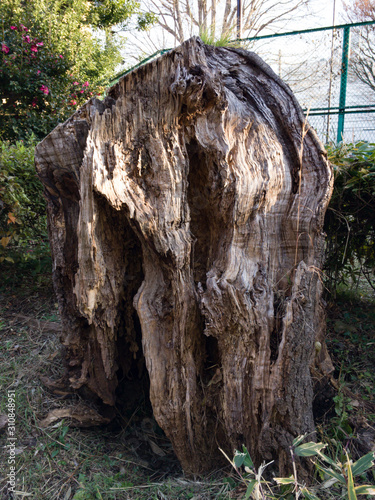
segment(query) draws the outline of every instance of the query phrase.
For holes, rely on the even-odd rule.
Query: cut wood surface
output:
[[[322,376],[332,369],[324,342],[324,312],[321,302],[321,270],[323,254],[323,220],[332,189],[332,174],[323,148],[290,90],[257,55],[240,49],[210,47],[195,37],[169,53],[127,75],[111,88],[103,101],[92,99],[36,146],[36,168],[46,190],[55,287],[61,312],[71,388],[96,397],[107,405],[114,405],[128,379],[149,379],[149,395],[156,421],[168,436],[186,473],[197,473],[214,468],[220,461],[219,445],[230,455],[244,443],[256,461],[276,460],[281,474],[290,468],[289,444],[297,435],[314,432],[312,370]]]

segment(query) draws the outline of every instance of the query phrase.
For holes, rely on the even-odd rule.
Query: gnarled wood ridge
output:
[[[114,405],[120,384],[142,372],[143,358],[149,377],[149,395],[156,420],[171,440],[184,470],[195,474],[216,466],[220,458],[219,445],[231,455],[234,448],[246,444],[256,461],[276,459],[281,473],[288,468],[289,446],[297,435],[314,431],[312,368],[323,373],[331,367],[324,345],[320,351],[313,346],[323,343],[324,326],[319,269],[322,264],[323,220],[332,189],[332,173],[320,142],[308,125],[290,89],[254,54],[240,49],[207,47],[195,37],[177,49],[127,75],[111,88],[104,102],[92,98],[65,123],[59,126],[36,147],[36,164],[39,177],[45,185],[54,268],[54,281],[62,317],[70,386],[98,398],[107,405]]]

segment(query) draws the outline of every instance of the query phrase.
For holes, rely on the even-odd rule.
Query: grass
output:
[[[241,42],[236,40],[236,33],[235,29],[228,29],[228,31],[217,36],[213,32],[211,28],[200,28],[199,36],[205,45],[210,45],[218,47],[226,47],[241,48]]]
[[[112,499],[189,499],[193,500],[243,498],[245,491],[230,469],[218,471],[213,475],[193,481],[185,478],[168,441],[147,412],[140,406],[130,415],[106,426],[86,429],[75,427],[69,418],[54,422],[45,429],[40,423],[51,410],[73,407],[82,402],[76,394],[54,394],[40,381],[44,376],[56,380],[63,374],[63,353],[59,339],[59,319],[48,271],[39,273],[36,279],[34,271],[24,268],[21,275],[13,272],[10,265],[5,271],[5,277],[0,288],[0,386],[2,397],[0,403],[0,417],[7,413],[5,394],[10,386],[16,391],[16,444],[15,449],[17,493],[14,497],[7,489],[7,460],[5,428],[0,426],[1,451],[0,464],[0,499],[20,498],[73,500]],[[328,308],[328,344],[335,367],[336,389],[334,395],[318,423],[319,439],[328,444],[330,454],[339,459],[347,449],[355,460],[366,452],[367,447],[375,444],[375,300],[342,293]],[[150,445],[151,440],[157,446],[158,454]],[[335,498],[328,494],[324,498]]]

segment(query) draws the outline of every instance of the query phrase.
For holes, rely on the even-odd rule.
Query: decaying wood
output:
[[[313,391],[310,367],[328,372],[331,368],[324,345],[324,313],[321,304],[322,225],[331,192],[332,176],[324,151],[314,132],[309,128],[291,91],[256,55],[240,49],[206,47],[199,39],[191,39],[179,48],[127,75],[112,88],[103,102],[93,98],[38,145],[36,152],[37,171],[46,191],[55,285],[63,321],[63,341],[67,348],[70,387],[95,396],[108,405],[114,405],[118,392],[128,379],[145,376],[144,359],[149,379],[149,394],[155,418],[170,439],[185,471],[198,473],[216,466],[220,457],[219,446],[231,454],[234,448],[246,443],[256,461],[276,459],[281,473],[289,468],[289,446],[293,437],[314,431],[312,408]]]

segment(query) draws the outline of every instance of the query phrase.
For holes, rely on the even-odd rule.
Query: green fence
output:
[[[240,39],[241,45],[261,56],[292,89],[308,117],[309,124],[314,127],[323,142],[357,141],[362,140],[375,143],[375,21],[349,24]],[[157,52],[116,77],[109,83],[114,84],[123,76],[134,69],[158,57],[171,49],[165,49]]]

